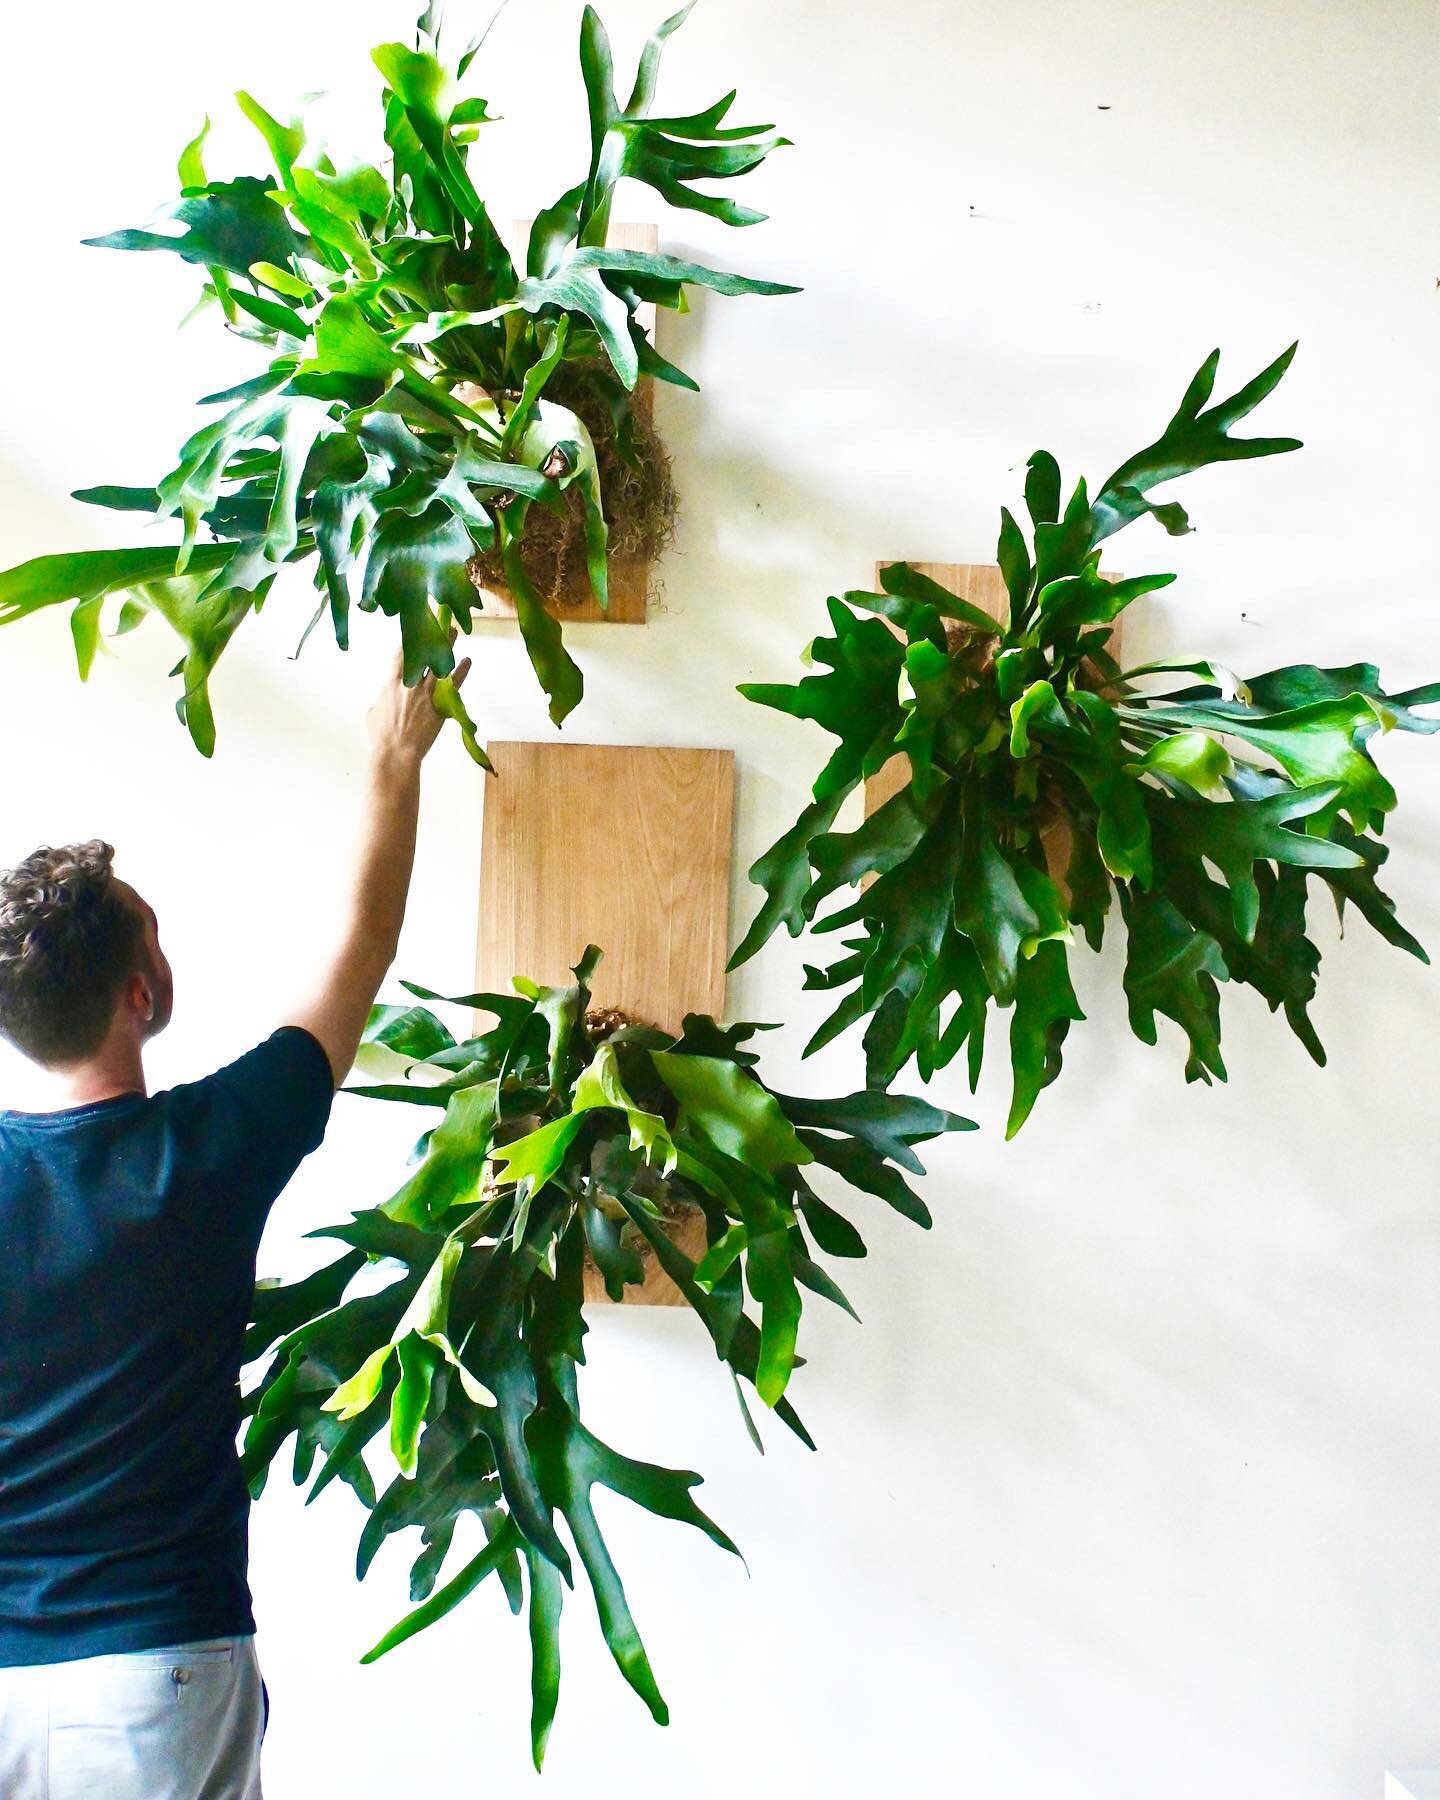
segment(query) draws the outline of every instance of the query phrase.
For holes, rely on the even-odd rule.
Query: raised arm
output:
[[[428,676],[415,688],[404,687],[398,664],[369,715],[370,745],[365,804],[355,868],[337,947],[311,1003],[295,1011],[287,1022],[309,1031],[326,1051],[337,1088],[352,1067],[369,1012],[396,953],[412,876],[416,844],[421,765],[443,724],[434,704],[434,677]],[[467,660],[455,672],[458,686],[470,668]]]

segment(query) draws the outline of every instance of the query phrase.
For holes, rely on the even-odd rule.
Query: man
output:
[[[336,952],[315,993],[270,1039],[206,1080],[147,1097],[142,1050],[171,1018],[172,981],[151,908],[112,872],[110,847],[99,843],[38,852],[0,881],[0,1032],[51,1076],[57,1111],[0,1115],[0,1791],[5,1800],[257,1800],[265,1708],[247,1580],[247,1500],[236,1452],[236,1383],[261,1231],[272,1203],[324,1134],[335,1090],[353,1063],[368,1012],[396,950],[414,862],[421,763],[440,730],[432,680],[408,691],[395,673],[372,712],[366,816],[350,902]]]

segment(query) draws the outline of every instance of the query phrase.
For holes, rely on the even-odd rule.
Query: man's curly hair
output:
[[[142,963],[144,926],[116,889],[112,846],[97,840],[65,847],[39,849],[12,870],[0,875],[0,1034],[42,1067],[65,1067],[93,1054],[106,1037],[122,986]]]

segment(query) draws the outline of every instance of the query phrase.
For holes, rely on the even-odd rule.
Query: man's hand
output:
[[[290,1022],[310,1032],[326,1051],[337,1087],[352,1067],[371,1006],[396,953],[412,875],[416,841],[421,766],[445,722],[435,705],[436,678],[429,674],[413,688],[405,687],[399,659],[369,714],[371,753],[365,815],[350,904],[320,989],[310,1004],[291,1015]],[[470,673],[467,658],[449,679],[459,688]]]
[[[403,680],[403,659],[397,656],[392,672],[367,716],[373,758],[378,761],[422,761],[436,740],[445,721],[435,705],[437,677],[428,673],[415,687],[405,687]],[[471,668],[470,658],[465,658],[449,679],[457,690],[463,687]]]

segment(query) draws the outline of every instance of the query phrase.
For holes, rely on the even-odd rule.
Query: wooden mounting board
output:
[[[606,952],[593,983],[594,1002],[675,1031],[690,1010],[724,1016],[732,848],[734,753],[727,750],[504,742],[487,746],[499,774],[485,784],[476,988],[507,993],[516,973],[547,983],[563,983],[589,943]],[[633,1303],[684,1305],[683,1297],[658,1267],[647,1261],[647,1282],[631,1294]],[[703,1218],[682,1223],[676,1240],[694,1257],[705,1248]],[[586,1269],[587,1299],[607,1299],[595,1270]]]
[[[609,605],[602,610],[591,591],[584,569],[579,569],[554,612],[564,622],[642,624],[646,622],[650,565],[642,558],[617,553],[611,556],[609,567]],[[653,253],[659,250],[659,228],[653,224],[615,224],[610,227],[609,243],[612,248]],[[512,596],[502,588],[479,590],[483,618],[515,619],[517,613]],[[513,221],[507,237],[518,267],[523,268],[531,221]],[[639,307],[636,317],[653,342],[657,309],[649,302]],[[652,405],[651,383],[646,379],[636,386],[634,401],[636,408],[648,411]]]
[[[1008,594],[998,565],[985,565],[917,562],[910,565],[958,597],[976,606],[998,621],[1007,617],[1009,603]],[[899,791],[909,779],[909,759],[902,753],[891,758],[865,785],[865,817],[869,816]],[[1122,621],[1117,620],[1110,636],[1109,647],[1112,654],[1119,656]],[[889,566],[889,562],[876,565],[876,589],[880,588],[879,569]],[[1111,574],[1105,578],[1115,580],[1121,577]]]
[[[651,1253],[644,1258],[644,1276],[641,1283],[626,1285],[623,1303],[632,1306],[687,1306],[688,1302]],[[667,1230],[672,1242],[693,1262],[698,1262],[709,1246],[704,1214],[696,1209]],[[585,1303],[590,1304],[612,1304],[600,1273],[587,1254],[583,1272]]]

